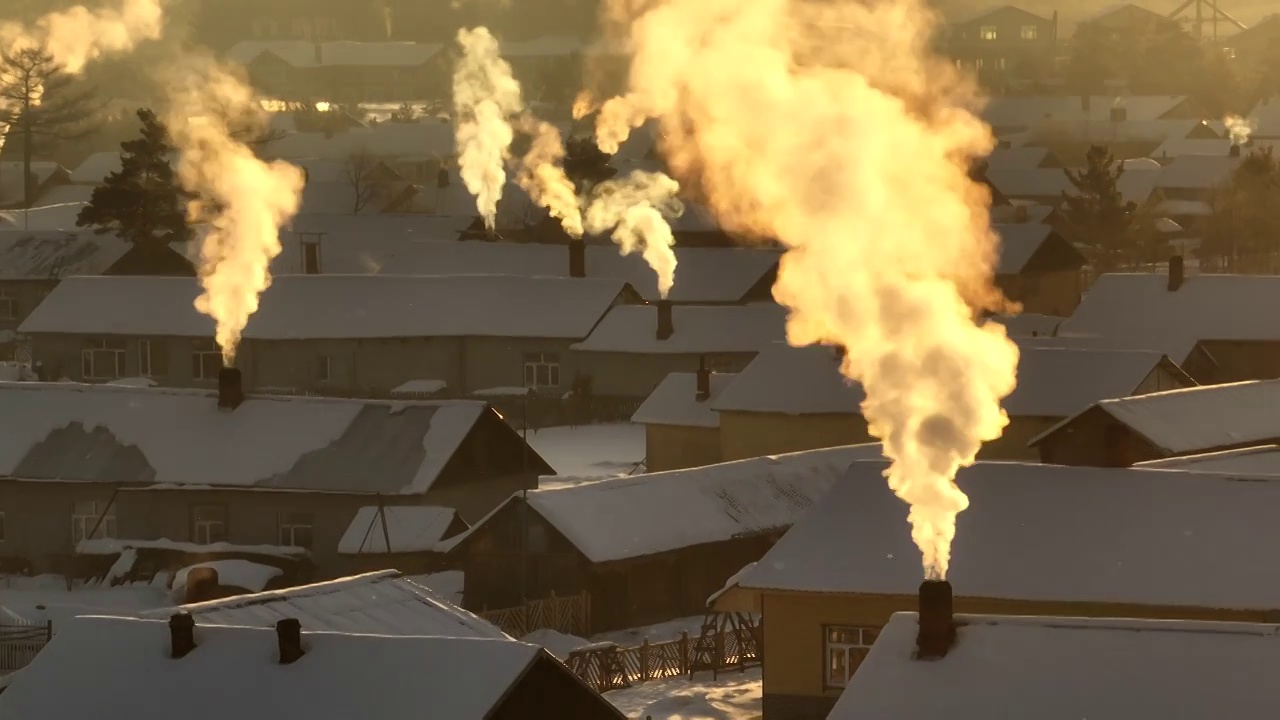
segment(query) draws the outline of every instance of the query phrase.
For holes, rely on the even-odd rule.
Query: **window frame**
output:
[[[81,376],[87,380],[113,380],[124,377],[124,373],[127,368],[127,343],[123,340],[112,338],[95,338],[89,341],[89,347],[81,348]],[[97,359],[98,355],[110,353],[114,367],[114,375],[101,375]]]
[[[313,275],[320,274],[321,262],[321,244],[319,240],[307,239],[305,238],[300,241],[302,248],[302,254],[303,274]]]
[[[823,688],[827,690],[845,688],[866,657],[883,628],[870,626],[832,625],[823,625],[821,629],[822,633],[823,661]],[[833,682],[832,674],[835,670],[833,659],[833,651],[839,651],[843,654],[844,678],[842,682]],[[856,633],[857,642],[833,640],[832,635],[837,632]],[[855,651],[858,656],[856,663],[851,660]]]
[[[533,390],[548,389],[557,389],[561,387],[562,379],[562,365],[559,353],[547,352],[525,352],[523,356],[522,371],[522,385]],[[540,377],[545,372],[545,381]]]
[[[1038,26],[1033,24],[1029,25],[1025,24],[1020,27],[1020,39],[1027,41],[1031,41],[1038,40]]]
[[[192,505],[190,509],[190,530],[193,543],[199,545],[210,545],[215,543],[228,541],[228,512],[226,504],[218,503],[201,503]],[[201,519],[201,510],[216,510],[221,518],[209,519]],[[221,535],[218,539],[214,539],[209,530],[215,526],[221,526]],[[203,529],[203,539],[200,537]]]
[[[215,339],[197,341],[193,344],[192,353],[192,379],[199,381],[215,381],[222,366],[222,355]],[[204,364],[206,356],[214,355],[214,370],[211,376],[206,376]]]
[[[979,26],[979,38],[983,41],[994,41],[998,40],[998,26],[992,25]]]
[[[314,538],[315,518],[314,513],[307,511],[282,511],[277,514],[277,538],[279,545],[287,547],[300,547],[310,550],[314,544]],[[308,541],[304,544],[297,543],[297,532],[303,528],[306,532]]]
[[[92,539],[114,539],[116,535],[117,524],[114,503],[110,501],[88,500],[72,501],[71,516],[73,546],[78,546],[81,541]],[[96,523],[98,531],[90,537]],[[98,517],[102,517],[102,522],[98,525]],[[91,509],[87,511],[83,509],[86,505]],[[98,507],[104,501],[106,505]]]

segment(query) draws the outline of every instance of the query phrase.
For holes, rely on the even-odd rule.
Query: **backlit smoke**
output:
[[[622,177],[608,180],[596,186],[585,214],[586,231],[596,234],[612,230],[612,237],[624,255],[638,251],[658,276],[658,288],[661,296],[665,298],[673,285],[677,261],[673,250],[674,240],[667,218],[680,216],[684,208],[677,198],[680,187],[677,182],[663,173],[636,171]]]
[[[1251,135],[1255,128],[1254,122],[1236,115],[1227,115],[1224,119],[1224,124],[1233,145],[1242,146],[1248,143]]]
[[[946,577],[957,515],[969,502],[953,481],[958,468],[972,463],[982,443],[999,437],[1008,421],[999,401],[1014,389],[1018,351],[999,324],[976,325],[977,310],[999,304],[990,282],[997,243],[989,228],[988,197],[967,175],[972,162],[993,147],[990,132],[969,109],[976,105],[970,83],[928,49],[935,21],[921,0],[660,0],[644,3],[608,0],[606,11],[615,19],[622,17],[635,53],[626,98],[600,116],[599,139],[619,143],[643,115],[661,119],[662,148],[675,177],[704,195],[722,227],[733,234],[778,240],[787,248],[773,295],[790,309],[788,340],[795,345],[830,343],[846,348],[841,371],[864,387],[863,413],[892,463],[886,474],[895,493],[909,504],[913,538],[921,551],[926,578]]]
[[[460,174],[466,187],[476,198],[478,210],[488,229],[494,230],[498,205],[506,180],[505,165],[514,135],[511,121],[523,108],[520,87],[513,75],[511,67],[500,55],[498,42],[486,28],[460,29],[456,38],[463,51],[453,76],[453,99],[455,111],[455,128]]]
[[[258,306],[260,294],[270,285],[269,263],[282,251],[277,232],[297,211],[305,179],[300,169],[281,161],[268,163],[257,158],[251,149],[235,137],[235,129],[261,118],[261,102],[244,83],[212,62],[191,59],[174,71],[167,125],[180,152],[179,177],[183,186],[200,197],[190,208],[191,220],[210,223],[201,248],[200,279],[204,292],[196,301],[196,308],[216,321],[216,337],[226,366],[233,365],[243,329]]]
[[[527,115],[521,121],[521,130],[532,138],[530,148],[521,160],[517,181],[536,203],[543,207],[560,222],[566,233],[575,238],[581,238],[584,230],[581,210],[573,182],[568,178],[563,168],[565,149],[560,133],[555,126]]]

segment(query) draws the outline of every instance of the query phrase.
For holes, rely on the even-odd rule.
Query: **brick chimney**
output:
[[[1184,257],[1180,255],[1175,255],[1170,258],[1168,268],[1168,292],[1175,292],[1179,290],[1185,281]]]
[[[171,658],[179,659],[190,653],[196,646],[194,639],[194,621],[191,615],[185,612],[181,612],[172,615],[169,620],[169,626],[171,638]]]
[[[672,335],[674,331],[673,320],[673,310],[671,301],[665,298],[657,301],[656,305],[657,313],[657,321],[656,338],[660,341],[669,339]]]
[[[225,367],[219,370],[218,379],[218,407],[222,409],[235,410],[244,400],[241,371],[237,368],[231,367]]]
[[[280,658],[279,664],[290,664],[298,660],[305,654],[302,648],[301,639],[301,630],[300,621],[295,618],[286,618],[278,621],[276,625]]]
[[[936,659],[945,657],[955,642],[956,632],[953,614],[953,597],[951,584],[944,580],[926,580],[920,585],[919,592],[917,651],[916,659]]]
[[[571,239],[568,245],[569,276],[573,278],[582,278],[586,277],[586,273],[585,242],[579,239]]]
[[[699,367],[696,374],[696,393],[695,397],[697,402],[704,402],[710,399],[711,394],[710,385],[710,371],[706,365],[705,356],[700,356],[699,361]]]

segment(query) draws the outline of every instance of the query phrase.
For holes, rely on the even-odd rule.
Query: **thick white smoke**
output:
[[[531,139],[530,148],[521,160],[517,181],[536,203],[545,208],[559,221],[566,232],[573,238],[581,238],[584,232],[581,208],[573,182],[568,178],[563,168],[565,149],[560,133],[555,126],[526,114],[521,120],[521,128]]]
[[[658,288],[661,296],[665,298],[673,285],[677,261],[673,250],[674,238],[667,218],[680,216],[684,209],[677,197],[680,188],[677,182],[663,173],[636,171],[622,177],[603,182],[594,189],[585,217],[586,230],[594,234],[612,231],[612,237],[624,255],[638,251],[658,276]]]
[[[497,209],[506,181],[506,162],[510,156],[510,147],[514,137],[512,119],[523,110],[520,86],[512,74],[511,66],[501,57],[498,42],[485,27],[458,30],[457,40],[463,51],[453,76],[453,97],[459,169],[463,182],[476,199],[479,212],[489,230],[495,228]]]
[[[1224,119],[1224,124],[1233,145],[1240,146],[1247,144],[1255,128],[1254,121],[1235,115],[1227,115]]]
[[[910,505],[910,523],[928,578],[946,577],[956,518],[969,502],[953,481],[959,467],[972,463],[982,443],[998,437],[1008,421],[999,403],[1014,387],[1018,351],[999,324],[976,324],[977,310],[999,298],[990,285],[997,243],[989,228],[987,194],[968,178],[969,165],[992,148],[990,132],[973,113],[974,94],[952,65],[933,56],[928,49],[935,21],[921,0],[655,0],[646,3],[606,0],[609,18],[626,29],[635,52],[627,94],[600,112],[597,139],[606,148],[621,142],[645,116],[661,119],[664,153],[676,177],[706,197],[719,222],[730,232],[780,241],[786,248],[773,294],[791,310],[787,335],[791,344],[833,343],[847,349],[841,370],[865,388],[864,414],[892,463],[886,475],[894,491]]]

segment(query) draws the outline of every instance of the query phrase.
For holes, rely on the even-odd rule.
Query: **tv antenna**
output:
[[[1218,0],[1185,0],[1178,7],[1169,14],[1169,18],[1187,22],[1194,26],[1194,33],[1196,37],[1201,39],[1205,38],[1205,24],[1211,24],[1211,38],[1216,41],[1219,37],[1218,29],[1219,23],[1225,23],[1239,30],[1246,30],[1247,26],[1219,7]]]

